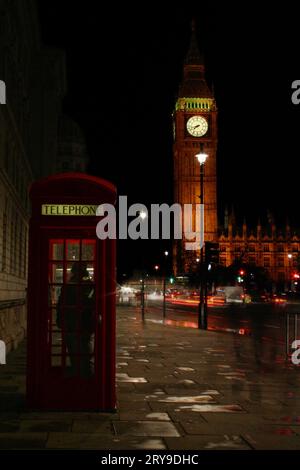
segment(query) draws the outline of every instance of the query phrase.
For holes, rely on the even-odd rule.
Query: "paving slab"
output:
[[[149,412],[137,411],[131,410],[133,411],[121,411],[120,414],[120,420],[123,421],[151,421],[155,420],[156,421],[171,421],[171,419],[168,413],[164,412]]]
[[[75,433],[100,433],[104,435],[109,435],[114,436],[115,434],[113,426],[112,421],[108,420],[103,421],[101,420],[77,420],[75,419],[72,426],[72,432]]]
[[[141,436],[154,437],[181,437],[176,427],[173,423],[169,422],[145,421],[134,421],[136,422],[128,421],[124,421],[122,422],[115,422],[114,426],[117,435]]]
[[[208,435],[191,436],[187,436],[179,439],[169,438],[165,439],[168,449],[175,450],[187,450],[189,449],[200,450],[251,450],[251,445],[245,441],[242,437],[235,435],[231,436],[215,435]]]
[[[256,450],[300,450],[300,435],[281,434],[277,434],[257,433],[246,433],[242,435],[245,440],[249,445]]]
[[[37,419],[35,420],[21,420],[19,428],[20,432],[44,432],[59,431],[64,432],[71,431],[72,423],[67,421],[61,421],[63,420],[58,421],[44,420]]]
[[[46,432],[42,433],[36,432],[27,432],[23,433],[19,432],[0,433],[0,449],[4,449],[8,450],[15,449],[41,449],[45,448],[48,435]]]

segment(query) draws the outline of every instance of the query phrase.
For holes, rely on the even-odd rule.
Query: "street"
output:
[[[251,336],[258,345],[267,342],[272,343],[277,346],[283,351],[285,346],[286,326],[286,318],[287,312],[293,313],[300,312],[300,304],[287,304],[283,307],[279,307],[269,303],[251,303],[249,304],[231,304],[216,306],[208,306],[208,329],[248,336]],[[197,303],[189,303],[185,305],[184,302],[174,303],[171,301],[166,303],[166,316],[165,323],[169,325],[192,328],[197,328],[198,324],[198,307]],[[145,314],[145,318],[156,320],[162,319],[163,315],[162,301],[148,300],[146,304]],[[294,320],[290,319],[292,325],[294,328]],[[293,329],[291,329],[291,341],[293,340],[292,333]]]

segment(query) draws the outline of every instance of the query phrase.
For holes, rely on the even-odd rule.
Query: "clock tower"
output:
[[[191,42],[185,59],[182,82],[179,88],[178,97],[173,114],[174,138],[173,152],[174,164],[174,201],[182,205],[187,204],[200,204],[200,166],[195,156],[202,148],[208,157],[204,167],[204,241],[217,241],[217,205],[216,172],[217,130],[217,109],[214,95],[208,86],[205,77],[204,60],[198,48],[194,23],[193,22]],[[174,241],[174,270],[175,274],[185,273],[196,270],[199,252],[185,250],[185,239]],[[195,224],[195,208],[192,219]],[[194,224],[193,230],[197,229]]]

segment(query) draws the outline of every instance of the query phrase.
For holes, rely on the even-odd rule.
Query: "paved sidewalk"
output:
[[[285,364],[272,342],[259,347],[251,338],[231,334],[199,331],[194,329],[164,325],[157,320],[149,318],[142,324],[140,313],[136,308],[119,308],[118,313],[118,348],[117,357],[118,413],[27,412],[24,408],[25,380],[25,343],[8,355],[8,364],[0,367],[0,449],[154,449],[213,449],[300,449],[300,367]]]

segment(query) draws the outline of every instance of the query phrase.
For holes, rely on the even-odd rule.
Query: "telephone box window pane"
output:
[[[93,261],[95,258],[95,252],[96,242],[95,240],[91,240],[83,239],[82,242],[82,254],[81,256],[82,260]]]
[[[52,260],[58,260],[62,261],[64,256],[64,244],[63,240],[52,240],[50,241],[49,250],[50,248],[49,259]]]
[[[59,355],[54,355],[52,356],[51,357],[51,367],[61,367],[62,363],[62,357]]]
[[[81,307],[86,307],[93,306],[95,302],[95,284],[91,282],[82,283],[79,289],[80,301],[79,299]]]
[[[74,336],[74,341],[76,337],[76,332],[78,331],[79,327],[79,310],[78,306],[72,306],[74,307],[69,306],[71,307],[65,307],[62,313],[63,316],[62,325],[63,330],[68,334]]]
[[[61,326],[59,326],[58,309],[56,308],[54,308],[50,310],[50,313],[49,318],[52,325],[52,328],[57,332],[60,327],[61,329]]]
[[[50,263],[49,268],[49,283],[59,283],[57,284],[63,283],[63,264],[61,263]]]
[[[80,257],[80,240],[76,240],[72,239],[73,240],[66,240],[66,259],[69,260],[79,261]]]
[[[73,376],[78,375],[79,353],[79,339],[77,334],[69,331],[70,332],[66,332],[65,337],[65,341],[68,359],[68,365],[69,365],[68,369],[68,374]]]
[[[49,307],[53,306],[54,307],[56,306],[60,297],[61,289],[63,287],[59,286],[55,286],[51,285],[53,286],[49,286]]]
[[[68,284],[74,284],[79,283],[81,271],[80,264],[79,262],[74,262],[76,263],[67,263],[66,274],[66,280]]]
[[[87,280],[94,282],[95,280],[95,274],[94,263],[86,263],[86,269],[88,273],[88,278]]]
[[[95,329],[95,297],[94,286],[81,286],[81,292],[80,299],[81,303],[80,308],[80,332],[84,335],[91,336]]]
[[[76,356],[72,355],[67,355],[66,360],[66,369],[65,373],[66,377],[73,377],[78,375],[77,370],[77,361],[78,363]]]
[[[80,262],[75,262],[73,263],[67,263],[67,283],[72,284],[76,284],[83,283],[88,281],[92,281],[94,278],[94,263],[84,262],[78,263]]]
[[[63,289],[63,293],[62,297],[59,302],[59,308],[62,310],[67,307],[73,306],[74,307],[78,307],[79,299],[79,286],[71,284],[72,285],[65,285]]]
[[[56,330],[54,331],[52,331],[52,343],[51,347],[52,351],[52,354],[61,354],[62,344],[62,339],[61,332]]]

